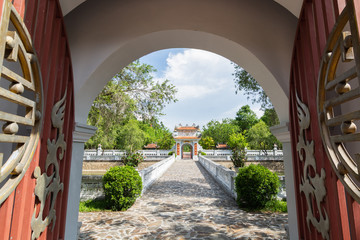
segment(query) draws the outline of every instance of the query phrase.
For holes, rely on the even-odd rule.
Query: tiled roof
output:
[[[145,146],[144,147],[144,148],[149,149],[153,149],[158,148],[157,144],[155,143],[151,143]]]
[[[226,144],[217,144],[216,147],[217,148],[219,149],[224,148],[228,148],[228,145]]]
[[[173,138],[177,139],[200,139],[200,138],[192,136],[178,136]]]
[[[177,127],[176,130],[197,130],[200,128],[194,127],[190,127],[192,126],[186,127],[187,126],[183,127]]]

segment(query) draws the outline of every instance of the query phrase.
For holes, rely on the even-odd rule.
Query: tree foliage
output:
[[[246,139],[245,135],[244,135],[240,133],[232,133],[229,138],[229,141],[227,143],[230,148],[234,151],[236,150],[240,150],[245,149],[248,145],[248,143]]]
[[[248,132],[247,134],[247,138],[249,143],[249,147],[252,149],[260,149],[265,151],[269,149],[273,149],[274,145],[275,144],[280,145],[280,143],[270,131],[268,126],[262,121],[260,121],[252,127]]]
[[[234,65],[235,70],[234,73],[233,73],[236,91],[234,92],[237,94],[241,92],[243,94],[247,95],[249,100],[250,99],[251,99],[253,103],[260,103],[263,109],[272,108],[272,104],[271,104],[270,100],[263,89],[262,88],[257,82],[249,73],[239,66],[235,64]]]
[[[199,144],[205,149],[214,149],[215,147],[215,143],[214,139],[210,136],[205,136],[200,139]]]
[[[152,66],[135,61],[123,69],[112,78],[107,84],[94,101],[88,116],[88,124],[98,128],[95,134],[86,144],[86,148],[96,148],[99,143],[103,148],[108,149],[122,147],[122,142],[126,140],[119,139],[118,134],[124,133],[123,127],[127,125],[132,119],[139,119],[141,120],[137,123],[144,134],[144,138],[143,145],[162,138],[165,133],[168,135],[169,131],[159,124],[157,120],[166,104],[177,101],[175,97],[176,90],[174,86],[167,80],[160,82],[154,80],[152,74],[156,71]],[[145,126],[151,126],[155,122],[157,126],[153,128]],[[134,128],[134,121],[131,126]]]
[[[137,120],[133,119],[130,119],[128,123],[123,126],[118,130],[116,140],[116,146],[117,148],[126,150],[129,154],[133,154],[136,151],[141,149],[144,145],[145,134],[140,128],[138,125]]]
[[[209,122],[203,127],[202,136],[203,137],[211,137],[214,141],[216,143],[227,143],[231,134],[239,131],[239,127],[234,123],[234,120],[228,119],[223,119],[223,121],[221,122],[213,120]]]
[[[265,109],[263,116],[260,119],[264,122],[265,122],[267,126],[271,127],[272,126],[278,125],[280,123],[276,112],[274,108],[267,108],[269,109]]]
[[[254,111],[251,110],[249,105],[245,105],[241,107],[236,114],[236,118],[235,119],[236,123],[239,127],[242,132],[247,131],[254,125],[259,122],[259,121]]]

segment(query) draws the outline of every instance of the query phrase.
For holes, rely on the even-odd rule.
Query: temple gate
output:
[[[199,127],[194,124],[191,126],[185,125],[187,126],[182,126],[180,123],[179,126],[175,126],[173,136],[175,140],[176,144],[176,159],[185,159],[189,158],[191,159],[198,160],[198,153],[199,143],[198,143],[201,137],[201,135]],[[189,146],[191,150],[190,151],[189,156],[184,152],[184,148],[185,146]]]

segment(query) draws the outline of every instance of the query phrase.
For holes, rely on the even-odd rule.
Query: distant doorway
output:
[[[182,159],[192,159],[193,155],[192,154],[193,150],[191,145],[189,144],[184,144],[182,147],[181,151],[182,153]]]

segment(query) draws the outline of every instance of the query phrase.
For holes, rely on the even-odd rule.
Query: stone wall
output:
[[[231,161],[216,162],[206,158],[203,156],[199,155],[199,161],[200,163],[220,185],[227,193],[235,199],[237,198],[235,187],[235,182],[236,172],[227,167],[223,165],[224,163],[233,165]],[[280,192],[278,194],[278,198],[281,199],[286,198],[285,180],[284,176],[278,176],[281,184]],[[260,161],[262,162],[246,162],[245,166],[246,165],[250,165],[251,163],[265,165],[263,164],[267,162]],[[276,162],[272,161],[267,163],[274,167],[274,163],[278,163],[280,165],[284,163],[280,162]]]
[[[110,168],[114,166],[122,166],[124,165],[121,160],[84,160],[83,164],[83,168],[82,171],[83,175],[103,175]],[[138,170],[141,170],[151,166],[152,165],[157,163],[164,159],[163,157],[161,160],[155,159],[154,161],[153,159],[144,161],[138,165]]]
[[[96,175],[91,176],[85,175],[82,176],[81,189],[80,196],[80,200],[83,201],[91,199],[94,199],[105,196],[104,195],[104,194],[102,186],[102,176]]]
[[[245,166],[247,166],[251,164],[258,164],[262,165],[272,171],[277,173],[279,175],[284,175],[284,162],[282,161],[247,161],[246,163],[245,161]],[[225,160],[219,160],[221,159],[215,160],[211,159],[207,158],[229,169],[233,169],[233,164],[231,161]]]

